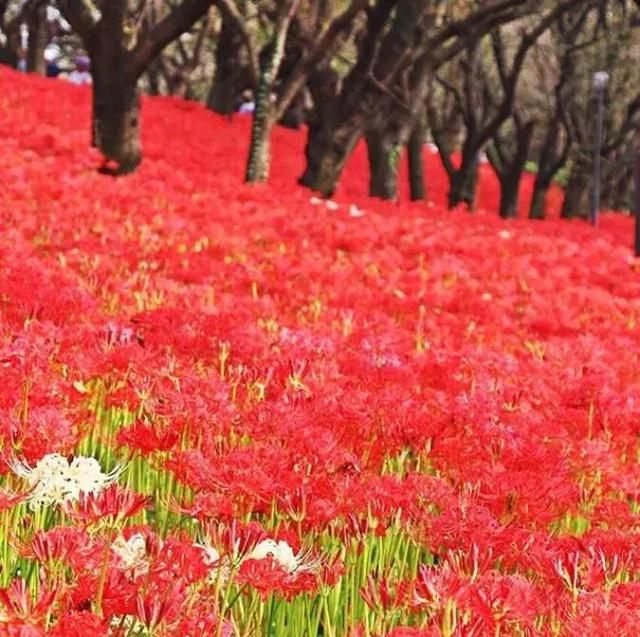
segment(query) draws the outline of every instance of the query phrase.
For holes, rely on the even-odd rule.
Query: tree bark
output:
[[[467,157],[463,155],[463,160],[461,166],[451,177],[450,182],[449,203],[449,208],[454,208],[462,203],[467,204],[472,211],[475,205],[478,175],[479,159],[478,155]]]
[[[397,198],[398,190],[398,145],[395,138],[379,130],[372,130],[367,132],[366,136],[370,173],[369,195],[386,200],[393,200]]]
[[[565,189],[565,196],[561,213],[561,217],[566,219],[577,218],[586,218],[588,215],[588,191],[589,179],[580,165],[576,165],[572,171]]]
[[[516,113],[514,117],[515,131],[515,146],[510,154],[506,155],[504,149],[501,154],[505,159],[505,164],[499,174],[501,189],[499,213],[503,219],[516,218],[518,214],[520,185],[530,150],[535,128],[535,120],[523,123]],[[494,144],[501,144],[501,137],[497,134]]]
[[[12,28],[7,30],[6,37],[6,42],[0,51],[0,63],[4,64],[17,70],[19,62],[19,52],[21,47],[19,30]]]
[[[284,127],[295,130],[299,130],[305,121],[305,100],[304,93],[300,93],[292,102],[279,123]]]
[[[550,183],[543,179],[538,175],[534,184],[532,196],[529,213],[529,218],[533,220],[543,220],[546,215],[546,197],[550,188]]]
[[[46,75],[46,62],[44,56],[45,49],[48,43],[47,5],[43,5],[33,9],[29,12],[27,21],[28,31],[27,71],[44,76]]]
[[[520,180],[507,175],[501,182],[500,206],[499,211],[501,218],[506,219],[511,219],[517,217],[519,198],[519,190]]]
[[[244,43],[242,35],[232,18],[223,13],[222,20],[222,26],[216,51],[216,66],[213,84],[209,93],[207,102],[208,108],[220,114],[228,116],[234,113],[237,100],[244,90],[250,86],[245,68],[246,64],[244,53]]]
[[[283,60],[287,35],[292,21],[300,5],[301,0],[292,0],[291,4],[284,7],[283,12],[277,19],[275,33],[271,42],[267,47],[258,82],[256,97],[256,107],[253,122],[251,141],[245,176],[246,183],[264,182],[268,180],[270,165],[270,149],[271,131],[279,118],[275,105],[272,105],[271,99],[275,81]]]
[[[345,165],[352,152],[361,136],[361,124],[356,120],[349,120],[334,128],[325,122],[318,125],[313,124],[309,125],[307,142],[305,150],[306,164],[305,170],[298,183],[328,197],[333,195]]]
[[[132,172],[139,166],[142,156],[140,134],[140,96],[136,77],[131,77],[127,72],[122,56],[114,55],[107,49],[93,54],[93,145],[101,151],[107,160],[114,162],[117,166],[107,171],[116,174],[124,174]]]
[[[425,175],[424,166],[424,148],[425,126],[423,120],[414,127],[407,146],[407,150],[409,173],[410,197],[412,201],[420,201],[426,199]]]

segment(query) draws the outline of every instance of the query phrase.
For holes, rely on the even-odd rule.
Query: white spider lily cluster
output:
[[[76,456],[70,461],[58,453],[44,455],[33,468],[26,461],[15,460],[10,463],[12,471],[27,482],[31,490],[28,500],[30,507],[34,509],[43,506],[55,506],[68,502],[78,501],[81,493],[91,493],[96,494],[117,480],[123,468],[118,467],[109,473],[104,474],[99,463],[94,457]]]

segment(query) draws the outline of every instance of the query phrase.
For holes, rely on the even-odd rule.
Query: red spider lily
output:
[[[10,509],[24,501],[29,497],[29,493],[16,494],[9,491],[0,490],[0,512]]]
[[[245,584],[256,590],[262,599],[266,599],[272,592],[280,595],[286,599],[290,599],[302,593],[313,591],[317,585],[316,577],[308,572],[290,573],[270,558],[256,560],[248,559],[243,561],[237,574],[236,581],[240,584]]]
[[[210,566],[206,564],[202,549],[194,544],[190,538],[171,537],[164,541],[155,554],[150,569],[150,577],[154,580],[162,581],[179,580],[188,584],[204,580],[208,575]]]
[[[176,634],[185,635],[192,637],[207,637],[213,634],[219,634],[223,637],[235,637],[236,633],[231,622],[222,620],[218,616],[214,609],[210,608],[210,604],[201,601],[195,608],[190,608],[189,615],[182,618],[176,629]]]
[[[90,635],[93,637],[102,637],[109,634],[109,629],[107,624],[104,620],[90,612],[84,611],[78,612],[66,612],[59,620],[53,629],[47,633],[55,637],[86,637]]]
[[[96,494],[81,492],[80,497],[77,502],[65,503],[65,513],[73,519],[86,525],[94,524],[105,518],[111,518],[117,522],[122,521],[137,514],[148,506],[150,501],[148,497],[124,488],[113,484]]]
[[[85,532],[80,529],[65,527],[59,527],[46,531],[37,531],[30,544],[21,547],[21,553],[27,557],[35,559],[44,564],[58,561],[82,568],[97,567],[101,561],[103,550],[102,543],[91,537]]]
[[[365,586],[361,587],[360,594],[362,598],[370,609],[375,612],[385,612],[396,605],[396,597],[390,588],[387,580],[383,578],[378,578],[374,579],[373,575],[369,575]]]
[[[261,525],[255,522],[247,524],[243,524],[233,519],[229,524],[220,524],[213,522],[206,525],[204,531],[204,535],[212,545],[218,549],[221,555],[230,557],[234,562],[250,553],[258,543],[264,540],[269,536]]]
[[[126,446],[145,455],[149,454],[155,451],[167,451],[173,448],[179,441],[179,431],[165,427],[163,432],[163,427],[137,420],[134,424],[119,431],[117,439],[119,444]]]
[[[12,620],[7,623],[0,623],[0,637],[44,637],[45,633],[44,629],[17,621]]]
[[[50,612],[56,600],[57,591],[54,589],[50,590],[42,589],[35,600],[23,579],[14,579],[7,588],[0,589],[0,603],[9,617],[36,624]]]
[[[171,624],[179,618],[180,614],[180,610],[185,597],[185,592],[181,587],[173,586],[162,590],[149,590],[143,595],[138,594],[137,601],[137,615],[140,620],[148,629],[152,631],[157,628],[160,624],[165,623]]]
[[[147,504],[144,497],[117,486],[56,511],[44,509],[19,517],[23,495],[0,493],[0,507],[12,535],[8,550],[30,560],[20,571],[48,590],[60,587],[46,624],[51,634],[100,634],[105,625],[87,611],[100,605],[106,624],[137,615],[160,634],[235,636],[230,615],[215,591],[228,585],[260,593],[229,611],[243,633],[255,597],[258,616],[289,622],[291,609],[341,605],[344,617],[368,604],[387,613],[370,613],[381,626],[344,626],[345,635],[390,634],[394,637],[526,635],[636,634],[640,474],[636,457],[640,418],[640,266],[629,255],[630,218],[605,214],[599,231],[555,219],[562,192],[553,189],[549,220],[536,226],[517,220],[506,224],[494,218],[497,184],[490,168],[481,167],[477,215],[445,211],[447,181],[437,156],[424,149],[433,199],[426,204],[380,203],[366,198],[366,148],[357,146],[332,210],[294,185],[304,136],[276,130],[273,181],[257,189],[241,186],[239,138],[249,133],[247,120],[225,122],[196,105],[165,99],[145,101],[145,166],[123,182],[95,175],[98,159],[85,150],[89,92],[0,69],[0,440],[5,458],[26,456],[31,465],[46,453],[78,453],[77,443],[113,457],[152,456],[154,471],[168,469],[173,477],[157,480],[158,496],[173,507],[167,520],[150,512],[148,528],[126,526]],[[326,547],[333,560],[310,571],[282,568],[271,559],[246,560],[260,541],[286,541],[295,557],[303,546]],[[19,613],[0,632],[43,634],[45,613]],[[138,535],[134,557],[128,561],[123,546]],[[531,194],[532,176],[523,185],[523,208]],[[166,123],[173,133],[169,158]]]

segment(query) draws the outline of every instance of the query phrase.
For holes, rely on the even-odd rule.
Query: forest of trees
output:
[[[142,159],[139,100],[141,92],[176,95],[204,102],[214,111],[230,117],[249,93],[254,104],[251,147],[246,166],[246,181],[265,181],[269,173],[271,132],[274,126],[306,127],[306,164],[300,183],[328,197],[334,192],[348,157],[360,139],[366,140],[370,166],[370,195],[387,199],[397,197],[399,159],[407,156],[412,199],[426,198],[429,175],[424,173],[421,148],[429,140],[436,145],[450,181],[449,205],[474,205],[478,166],[485,157],[495,169],[501,186],[500,215],[514,216],[518,206],[518,185],[525,169],[537,173],[529,217],[544,218],[546,193],[557,180],[567,189],[562,215],[568,218],[587,214],[594,157],[596,104],[592,76],[602,70],[611,76],[605,95],[604,137],[601,150],[603,205],[618,209],[632,208],[637,137],[640,130],[639,2],[627,0],[0,0],[0,59],[6,64],[45,74],[45,49],[54,42],[61,56],[89,55],[93,80],[93,142],[108,161],[106,168],[115,175],[135,171]]]

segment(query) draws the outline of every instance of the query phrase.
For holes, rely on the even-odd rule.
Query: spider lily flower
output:
[[[202,543],[196,543],[194,546],[201,550],[204,554],[202,559],[209,571],[207,578],[208,583],[214,583],[219,580],[224,581],[228,580],[230,572],[230,561],[227,559],[222,559],[218,550],[209,543],[204,542]]]
[[[65,512],[75,520],[80,520],[88,524],[95,523],[104,518],[110,517],[118,521],[134,516],[145,508],[149,502],[148,497],[121,487],[116,484],[112,484],[101,492],[81,492],[77,500],[65,503]]]
[[[220,555],[218,551],[212,546],[208,544],[197,544],[195,545],[204,552],[204,556],[203,560],[207,566],[213,566],[217,565],[220,560]]]
[[[111,549],[117,557],[119,561],[119,565],[123,570],[131,572],[135,575],[148,573],[149,567],[149,562],[147,554],[147,544],[144,536],[140,533],[136,533],[127,540],[121,535],[111,544]]]
[[[17,494],[4,490],[0,490],[0,512],[4,511],[13,507],[27,499],[29,496],[29,494]]]
[[[7,617],[36,622],[49,613],[56,599],[57,592],[54,588],[49,590],[44,589],[39,592],[38,596],[34,599],[24,579],[17,579],[12,581],[8,587],[0,590],[0,621],[4,613],[2,611],[3,608]]]
[[[313,557],[309,551],[302,551],[295,553],[290,545],[284,541],[276,541],[272,539],[265,539],[257,544],[249,554],[244,558],[247,560],[261,560],[270,558],[284,570],[290,574],[315,571],[321,564],[321,560]]]
[[[27,482],[32,492],[27,498],[32,509],[42,506],[56,506],[65,503],[78,501],[82,493],[89,494],[97,494],[117,480],[124,467],[119,466],[107,474],[103,472],[97,460],[91,457],[79,456],[74,457],[70,462],[62,455],[54,453],[47,455],[40,459],[34,467],[29,466],[26,461],[14,460],[9,463],[10,467],[15,474]]]

